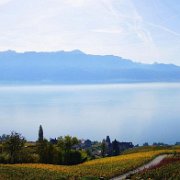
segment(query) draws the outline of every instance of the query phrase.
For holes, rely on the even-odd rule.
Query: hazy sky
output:
[[[19,51],[45,51],[68,50],[79,49],[87,53],[96,54],[112,54],[147,63],[151,63],[155,61],[166,63],[171,63],[180,64],[180,0],[0,0],[0,51],[9,49]]]

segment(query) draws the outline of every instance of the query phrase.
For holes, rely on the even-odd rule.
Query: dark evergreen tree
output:
[[[103,139],[101,146],[101,153],[102,157],[105,157],[106,155],[106,151],[107,149],[105,140]]]
[[[107,153],[108,156],[111,156],[112,154],[112,144],[109,136],[107,136],[106,139]]]
[[[113,155],[116,156],[120,154],[119,144],[117,140],[115,139],[112,143],[112,145]]]
[[[39,142],[43,141],[44,137],[43,136],[43,129],[41,125],[39,127],[38,140]]]
[[[48,151],[47,153],[48,142],[45,138],[44,140],[43,133],[43,129],[41,124],[39,127],[38,135],[37,148],[37,152],[39,156],[39,161],[42,163],[46,163],[48,162],[47,158],[49,157],[47,155]]]
[[[106,142],[109,144],[111,144],[110,137],[108,135],[106,138]]]

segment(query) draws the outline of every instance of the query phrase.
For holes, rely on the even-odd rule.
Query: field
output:
[[[151,151],[153,150],[142,152],[141,149],[139,153],[136,149],[135,153],[126,154],[114,157],[105,158],[89,161],[79,165],[71,166],[52,165],[46,164],[28,164],[0,165],[0,180],[10,179],[14,180],[23,179],[41,179],[45,180],[52,179],[94,179],[101,177],[108,179],[124,173],[137,167],[149,161],[157,155],[167,153],[171,153],[180,152],[180,148],[177,148],[173,150],[167,149],[157,150]]]
[[[151,151],[166,150],[173,150],[177,151],[175,150],[180,150],[180,146],[176,145],[178,146],[143,146],[137,147],[130,149],[127,150],[122,153],[124,154],[128,154],[140,152],[147,152]]]
[[[180,156],[178,155],[179,156],[175,155],[177,156],[167,158],[165,159],[159,164],[147,170],[145,170],[142,172],[136,174],[132,177],[130,178],[135,179],[143,179],[141,178],[148,179],[179,179],[180,177]]]

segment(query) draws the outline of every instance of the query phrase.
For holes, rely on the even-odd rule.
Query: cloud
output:
[[[91,31],[95,32],[100,33],[109,33],[112,34],[110,33],[114,34],[118,34],[123,32],[123,30],[119,28],[120,29],[114,29],[116,28],[112,29],[94,29]]]
[[[169,33],[176,36],[180,36],[180,33],[178,33],[164,26],[155,24],[153,23],[147,22],[147,24],[151,26],[159,29]]]
[[[67,3],[72,6],[76,7],[80,7],[84,5],[86,2],[87,4],[87,0],[86,1],[82,0],[75,0],[77,1],[71,0],[66,0],[65,4],[66,3]]]
[[[13,0],[0,0],[0,6],[5,4]]]
[[[49,0],[37,1],[33,0],[29,1],[19,0],[0,0],[0,5],[7,4],[1,7],[0,16],[0,50],[13,49],[19,51],[27,51],[32,50],[39,51],[68,50],[79,49],[88,53],[97,54],[113,54],[143,62],[150,63],[161,58],[161,52],[163,52],[164,45],[159,46],[150,26],[152,26],[175,35],[179,33],[173,32],[165,27],[158,26],[152,21],[153,25],[148,25],[139,10],[134,4],[134,1],[130,0],[76,0]],[[171,55],[165,55],[166,59]],[[159,35],[158,31],[155,36]]]

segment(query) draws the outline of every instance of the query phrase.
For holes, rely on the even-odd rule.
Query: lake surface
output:
[[[28,140],[36,140],[38,135],[38,129],[40,124],[42,124],[44,131],[45,138],[55,137],[68,134],[74,136],[85,139],[88,138],[94,140],[101,140],[108,135],[113,139],[116,138],[120,141],[131,141],[134,143],[142,143],[148,141],[149,143],[156,142],[174,143],[180,140],[180,84],[172,83],[150,83],[148,84],[125,84],[103,85],[68,85],[64,86],[58,85],[52,85],[48,86],[42,85],[26,86],[28,85],[10,86],[0,86],[0,133],[10,133],[11,129],[23,134]]]

